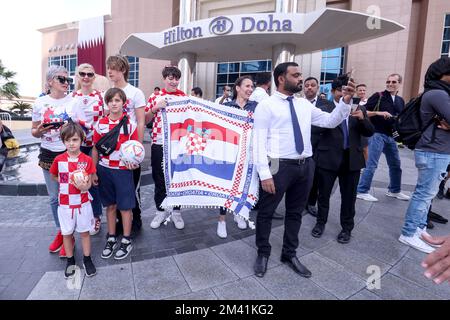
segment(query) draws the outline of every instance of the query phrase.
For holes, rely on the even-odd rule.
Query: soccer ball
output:
[[[87,180],[88,175],[86,171],[84,170],[75,170],[70,176],[70,182],[73,184],[79,184]]]
[[[139,141],[133,140],[129,140],[122,144],[120,148],[120,155],[122,162],[131,164],[138,165],[144,160],[145,155],[145,151],[144,147]]]

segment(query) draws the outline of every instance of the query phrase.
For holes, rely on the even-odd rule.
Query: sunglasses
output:
[[[87,77],[92,78],[93,78],[95,74],[91,72],[79,72],[79,76],[83,78],[87,76]]]
[[[59,76],[57,76],[53,78],[58,80],[60,84],[65,84],[67,82],[68,84],[72,84],[73,82],[73,80],[69,77]]]
[[[398,83],[398,81],[386,81],[386,84],[391,84],[389,83],[396,84]]]

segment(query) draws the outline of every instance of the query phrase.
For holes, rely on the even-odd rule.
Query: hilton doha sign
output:
[[[272,14],[262,15],[260,14],[253,17],[247,16],[234,17],[233,20],[224,16],[217,17],[209,21],[200,21],[196,26],[196,23],[192,23],[175,27],[164,32],[164,45],[169,45],[188,40],[199,38],[215,36],[221,36],[229,34],[256,33],[265,32],[275,33],[278,32],[293,32],[293,23],[292,19],[284,19],[287,15],[277,15],[276,17]]]

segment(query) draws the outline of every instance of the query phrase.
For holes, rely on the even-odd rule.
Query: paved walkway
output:
[[[104,223],[100,234],[92,238],[94,261],[98,267],[98,274],[92,278],[85,278],[83,273],[75,285],[66,282],[63,277],[65,262],[46,250],[55,233],[46,197],[0,197],[0,299],[253,299],[450,299],[450,286],[446,284],[438,286],[425,278],[420,263],[426,255],[407,247],[397,241],[408,202],[388,198],[384,195],[387,184],[388,170],[383,159],[375,176],[372,193],[381,200],[375,204],[357,200],[356,225],[351,242],[346,245],[339,244],[335,239],[340,230],[338,216],[340,202],[338,189],[332,196],[330,218],[323,236],[318,240],[309,234],[315,222],[312,216],[304,216],[300,234],[299,259],[312,271],[313,275],[310,279],[301,278],[278,260],[281,252],[283,228],[281,222],[275,220],[271,240],[273,248],[268,271],[263,279],[254,277],[252,268],[256,253],[253,230],[240,231],[232,221],[232,217],[228,217],[228,239],[222,240],[216,236],[217,210],[206,209],[184,210],[186,228],[180,231],[175,229],[172,223],[154,231],[149,225],[155,211],[152,199],[153,185],[143,187],[143,229],[136,241],[136,245],[130,257],[120,262],[100,259],[100,253],[104,244],[106,229]],[[414,167],[413,156],[409,150],[401,150],[403,171],[403,188],[408,194],[413,190],[417,175]],[[365,283],[370,275],[366,270],[370,267],[381,271],[380,289],[368,290]],[[450,219],[449,200],[435,200],[433,206],[436,211]],[[440,235],[450,233],[450,225],[435,224],[432,234]],[[80,263],[82,255],[80,241],[77,241],[76,256]],[[284,206],[280,205],[279,211],[284,212]]]

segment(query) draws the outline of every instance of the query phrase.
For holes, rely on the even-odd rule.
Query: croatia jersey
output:
[[[78,170],[84,170],[88,175],[95,174],[96,169],[93,163],[92,158],[82,153],[76,158],[71,158],[67,152],[66,152],[56,157],[49,171],[51,174],[59,177],[59,205],[62,207],[74,209],[75,208],[81,208],[82,205],[90,202],[92,198],[88,191],[81,191],[71,183],[71,175]]]
[[[93,139],[94,129],[97,125],[99,120],[104,114],[103,102],[103,98],[101,92],[95,90],[88,95],[84,95],[80,90],[73,93],[73,97],[77,104],[80,109],[84,111],[85,116],[85,120],[80,120],[79,122],[81,126],[85,128],[86,133],[86,137],[81,146],[92,147],[93,145]]]
[[[148,112],[161,100],[163,100],[167,98],[170,99],[170,96],[187,96],[183,91],[177,89],[176,91],[172,92],[166,91],[164,87],[158,95],[152,94],[148,100],[148,102],[145,111]],[[152,143],[160,145],[164,144],[163,143],[162,128],[162,120],[161,113],[159,110],[154,116],[154,120],[152,130]]]
[[[135,87],[128,83],[122,90],[126,93],[127,100],[123,106],[123,110],[128,116],[131,121],[137,124],[137,119],[135,111],[136,109],[145,108],[146,106],[145,96],[143,92],[139,89]],[[106,103],[103,109],[108,110],[109,109]]]
[[[137,125],[129,119],[128,120],[127,126],[128,130],[128,135],[125,135],[123,126],[120,128],[120,132],[117,144],[115,149],[109,156],[105,156],[99,153],[99,164],[103,166],[111,169],[115,169],[128,170],[125,164],[121,161],[120,154],[120,148],[122,144],[129,140],[134,140],[138,141]],[[100,120],[97,127],[95,128],[93,140],[94,144],[95,144],[106,134],[110,131],[116,126],[117,126],[123,117],[123,114],[120,119],[116,120],[112,120],[108,117],[105,117]]]

